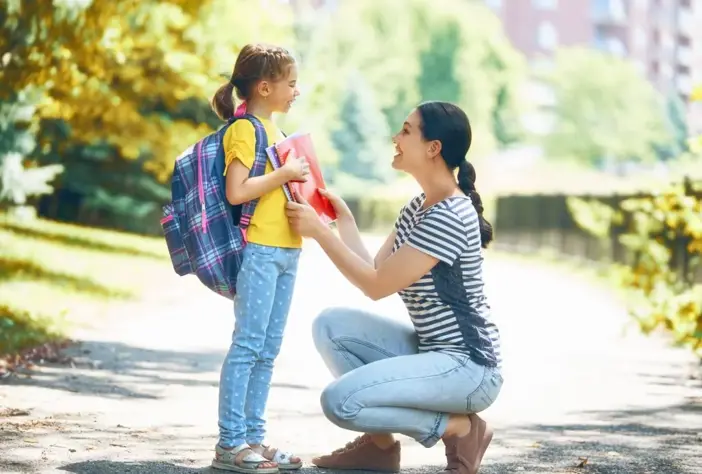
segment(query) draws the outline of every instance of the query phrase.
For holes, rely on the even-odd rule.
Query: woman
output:
[[[490,320],[490,309],[483,292],[482,251],[492,239],[492,227],[482,216],[483,207],[475,186],[475,170],[465,157],[471,142],[471,131],[467,115],[455,105],[438,101],[421,104],[407,118],[400,132],[393,139],[396,149],[392,167],[412,174],[424,191],[403,208],[392,231],[374,259],[365,249],[351,211],[341,199],[325,191],[338,213],[338,237],[324,225],[306,202],[287,204],[290,223],[301,235],[314,238],[346,278],[374,301],[398,292],[406,306],[415,329],[351,308],[326,309],[314,322],[315,345],[337,379],[322,392],[321,401],[326,418],[342,428],[366,433],[333,453],[313,459],[318,467],[398,472],[400,467],[400,446],[392,433],[403,433],[429,448],[441,439],[446,446],[447,473],[476,474],[493,434],[491,428],[476,414],[493,404],[502,387],[499,331]],[[458,184],[452,173],[458,167]]]

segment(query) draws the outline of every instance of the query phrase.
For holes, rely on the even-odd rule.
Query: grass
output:
[[[87,228],[42,220],[23,222],[0,214],[0,354],[12,354],[27,347],[63,337],[71,326],[77,324],[90,324],[100,318],[111,305],[136,299],[163,286],[164,279],[173,275],[163,239]]]

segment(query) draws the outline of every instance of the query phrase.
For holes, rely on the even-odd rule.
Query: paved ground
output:
[[[634,329],[624,335],[627,315],[607,291],[563,271],[508,258],[489,258],[487,281],[496,318],[502,327],[506,356],[505,385],[499,401],[484,414],[497,431],[481,472],[489,474],[516,473],[702,473],[702,393],[698,383],[688,378],[690,360],[686,353],[667,348],[661,340],[640,337]],[[27,377],[15,377],[0,382],[0,472],[49,473],[53,472],[158,474],[207,472],[216,433],[216,388],[220,363],[228,344],[232,325],[229,305],[201,288],[195,282],[168,274],[164,280],[177,296],[112,308],[101,327],[83,330],[76,334],[87,342],[71,351],[77,357],[75,366],[45,367]],[[373,308],[392,317],[405,318],[400,301],[394,297],[372,304],[343,280],[315,246],[307,242],[286,341],[276,369],[268,413],[272,442],[294,450],[304,458],[338,447],[354,436],[329,424],[320,413],[318,394],[330,378],[312,345],[309,326],[313,317],[327,305],[348,304]],[[444,461],[441,447],[427,450],[403,437],[403,473],[437,472]]]

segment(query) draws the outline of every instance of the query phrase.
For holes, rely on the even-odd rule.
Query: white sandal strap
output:
[[[244,443],[240,445],[232,448],[230,452],[234,456],[247,449],[251,449],[249,445],[246,443]]]
[[[241,460],[241,462],[249,464],[258,464],[262,463],[271,462],[266,458],[258,453],[246,443],[244,443],[236,447],[231,450],[231,454],[232,458],[236,458],[242,451],[248,450],[249,452],[245,454]]]
[[[274,456],[273,457],[273,461],[279,464],[287,464],[291,462],[291,458],[293,457],[293,454],[288,452],[284,452],[279,449],[277,449]]]
[[[261,447],[263,448],[264,452],[273,449],[275,450],[272,461],[278,464],[288,464],[292,463],[291,461],[292,457],[295,457],[293,453],[285,452],[278,448],[272,448],[268,445],[263,445],[262,443]]]
[[[270,462],[270,461],[261,455],[256,452],[252,450],[244,456],[242,460],[243,462],[248,463],[257,464]]]

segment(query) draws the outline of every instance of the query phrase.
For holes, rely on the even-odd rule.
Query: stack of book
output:
[[[308,133],[294,133],[275,145],[269,146],[266,150],[268,158],[273,168],[277,169],[284,165],[292,150],[297,157],[305,157],[309,165],[310,171],[306,181],[290,181],[283,186],[284,193],[289,201],[296,201],[296,196],[301,196],[312,206],[323,221],[328,224],[334,222],[337,217],[331,202],[318,191],[327,187],[325,183],[311,137]]]

